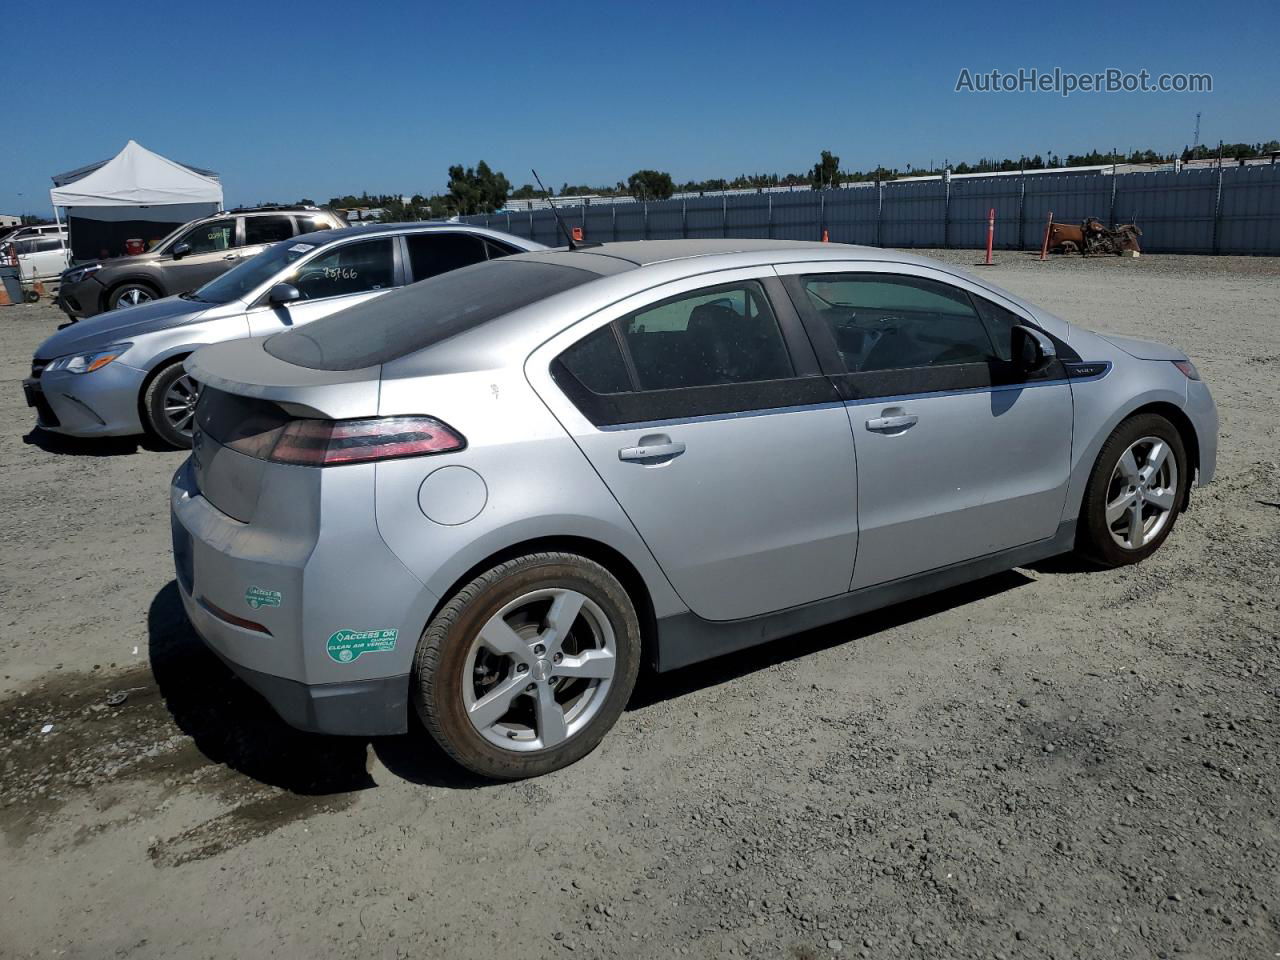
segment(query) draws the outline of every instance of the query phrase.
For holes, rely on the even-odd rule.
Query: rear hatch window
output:
[[[417,283],[313,322],[300,329],[280,333],[268,339],[264,349],[275,358],[300,366],[320,370],[349,370],[387,363],[531,304],[598,278],[598,273],[567,266],[505,258],[476,264]]]

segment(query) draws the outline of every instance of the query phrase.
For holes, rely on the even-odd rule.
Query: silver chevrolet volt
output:
[[[412,712],[460,764],[490,778],[518,778],[553,771],[590,753],[624,709],[642,663],[666,671],[1071,550],[1110,567],[1144,560],[1166,540],[1194,485],[1213,476],[1219,424],[1211,395],[1187,356],[1170,346],[1082,330],[960,269],[893,251],[830,244],[696,240],[620,243],[527,253],[467,266],[281,334],[200,348],[185,364],[201,385],[192,454],[173,478],[171,499],[177,578],[188,615],[206,642],[295,727],[359,736],[405,732]]]

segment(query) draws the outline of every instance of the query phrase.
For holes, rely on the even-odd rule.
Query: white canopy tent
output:
[[[60,223],[59,208],[66,210],[73,254],[76,260],[121,254],[126,236],[153,241],[183,223],[222,210],[223,190],[216,173],[172,161],[130,140],[118,155],[108,160],[54,176],[50,197]],[[81,242],[77,243],[77,226]]]

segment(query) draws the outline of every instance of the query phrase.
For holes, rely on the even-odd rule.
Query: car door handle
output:
[[[868,419],[866,423],[867,430],[878,431],[895,431],[904,430],[914,425],[919,421],[917,415],[908,415],[885,416]]]
[[[685,452],[686,446],[685,442],[665,440],[667,441],[619,449],[619,459],[623,461],[640,462],[675,457]]]

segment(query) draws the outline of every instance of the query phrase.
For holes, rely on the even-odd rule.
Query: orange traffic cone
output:
[[[828,230],[824,228],[822,232],[822,243],[829,243],[829,235]]]

